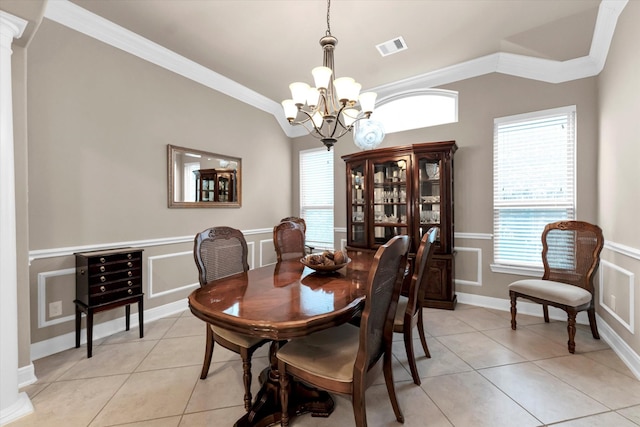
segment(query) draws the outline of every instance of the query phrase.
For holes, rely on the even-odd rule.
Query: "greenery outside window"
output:
[[[529,274],[542,268],[541,251],[541,235],[545,225],[554,221],[575,219],[576,131],[576,106],[571,106],[494,119],[494,197],[493,201],[494,219],[494,263],[491,270],[498,272],[521,273]]]

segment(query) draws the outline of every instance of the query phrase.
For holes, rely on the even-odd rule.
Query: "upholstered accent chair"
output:
[[[527,279],[514,282],[508,286],[511,302],[511,328],[516,330],[517,298],[521,297],[543,305],[544,322],[549,322],[548,306],[558,307],[568,313],[568,349],[570,353],[575,353],[576,314],[580,311],[587,311],[593,338],[599,339],[595,316],[594,295],[594,279],[599,263],[604,241],[602,230],[596,225],[581,221],[559,221],[546,225],[542,234],[542,257],[544,272],[542,279]]]
[[[199,283],[203,286],[220,278],[249,271],[247,259],[248,248],[245,239],[241,231],[228,227],[221,227],[207,228],[195,236],[194,243],[194,257],[199,273]],[[251,359],[254,352],[269,340],[249,336],[231,331],[206,323],[206,347],[203,365],[200,378],[205,379],[208,375],[214,348],[214,342],[240,355],[243,363],[243,381],[245,390],[244,401],[245,410],[249,411],[252,399],[251,392]]]
[[[276,225],[273,230],[273,241],[277,256],[277,260],[280,261],[291,259],[299,259],[305,256],[305,235],[302,226],[298,223],[291,221],[284,221]]]
[[[423,236],[415,258],[412,277],[410,283],[408,295],[399,297],[398,305],[396,310],[393,330],[396,334],[402,332],[409,365],[413,380],[416,385],[421,384],[413,348],[413,336],[412,331],[417,326],[418,332],[426,358],[431,357],[427,344],[424,330],[423,307],[422,303],[424,291],[425,276],[425,272],[432,257],[435,247],[435,242],[438,236],[439,228],[432,226]]]
[[[359,328],[348,323],[288,342],[276,354],[280,376],[282,413],[281,426],[289,426],[288,400],[291,377],[317,388],[336,393],[351,395],[356,426],[363,427],[367,426],[365,399],[365,391],[369,383],[368,373],[382,357],[383,371],[387,388],[396,418],[400,422],[404,421],[397,399],[393,380],[391,351],[393,330],[393,322],[404,275],[410,239],[406,236],[395,236],[377,250],[367,281],[365,301]]]

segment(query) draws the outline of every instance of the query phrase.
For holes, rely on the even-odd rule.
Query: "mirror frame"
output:
[[[167,184],[168,208],[237,208],[241,207],[242,193],[242,163],[241,158],[194,149],[167,144]],[[175,152],[187,152],[207,156],[213,156],[237,162],[238,166],[236,175],[237,197],[237,201],[231,202],[195,201],[196,202],[175,201],[174,181],[175,179],[174,172]]]

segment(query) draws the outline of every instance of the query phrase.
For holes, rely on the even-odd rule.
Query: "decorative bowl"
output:
[[[342,268],[351,262],[351,258],[347,258],[345,263],[335,265],[317,265],[311,264],[307,261],[306,257],[300,258],[301,263],[307,267],[319,273],[329,273],[334,272]]]

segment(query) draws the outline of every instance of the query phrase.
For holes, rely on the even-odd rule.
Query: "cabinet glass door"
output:
[[[431,227],[440,227],[441,217],[441,187],[440,172],[441,164],[438,158],[431,159],[429,158],[419,158],[418,163],[419,187],[419,199],[418,203],[419,209],[419,235],[420,239]]]
[[[367,194],[366,196],[365,162],[352,165],[349,176],[351,177],[350,190],[351,199],[348,208],[351,221],[350,222],[351,226],[349,231],[350,235],[349,241],[351,245],[357,246],[366,247],[368,243],[366,237],[366,222],[368,214],[366,207]]]
[[[373,242],[375,246],[382,245],[394,236],[408,234],[408,203],[410,199],[407,183],[407,169],[409,165],[409,157],[404,157],[387,160],[374,161],[372,166],[373,170],[373,220],[374,224],[373,231]]]

